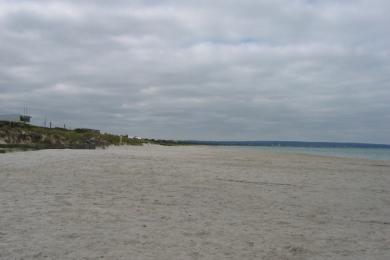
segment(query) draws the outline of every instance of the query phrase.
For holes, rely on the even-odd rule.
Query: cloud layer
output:
[[[0,1],[0,109],[2,113],[19,112],[28,104],[36,124],[42,124],[44,116],[57,125],[98,128],[107,131],[152,137],[180,139],[283,140],[347,141],[390,143],[390,30],[389,1],[381,0],[291,0],[260,1],[256,0],[228,1],[224,0],[171,1],[4,1]]]

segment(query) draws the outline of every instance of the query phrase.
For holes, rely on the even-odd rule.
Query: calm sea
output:
[[[223,146],[228,147],[242,149],[251,149],[271,151],[278,152],[286,152],[308,154],[320,155],[341,157],[356,158],[363,158],[375,160],[390,160],[390,149],[374,148],[326,148],[320,147],[322,148],[304,147],[279,147],[271,146],[273,147],[265,146]]]

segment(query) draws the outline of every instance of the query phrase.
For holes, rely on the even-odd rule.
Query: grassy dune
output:
[[[89,129],[75,129],[73,130],[61,128],[48,128],[25,124],[1,122],[0,125],[0,147],[3,151],[7,149],[48,149],[52,148],[59,149],[63,148],[84,149],[93,149],[97,147],[103,147],[111,145],[141,145],[145,143],[151,143],[165,145],[173,145],[177,144],[176,142],[167,140],[145,139],[139,139],[107,133],[102,133]]]

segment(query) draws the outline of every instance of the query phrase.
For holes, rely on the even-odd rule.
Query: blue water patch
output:
[[[265,150],[311,154],[320,155],[341,157],[364,158],[378,160],[390,160],[390,145],[388,144],[353,143],[339,142],[314,142],[292,141],[210,141],[189,140],[185,141],[179,141],[179,143],[201,145],[205,145],[251,149]]]

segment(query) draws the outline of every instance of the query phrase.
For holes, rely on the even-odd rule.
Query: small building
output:
[[[27,115],[13,114],[3,114],[1,115],[0,116],[0,121],[3,122],[23,123],[30,123],[31,118],[32,117]]]

